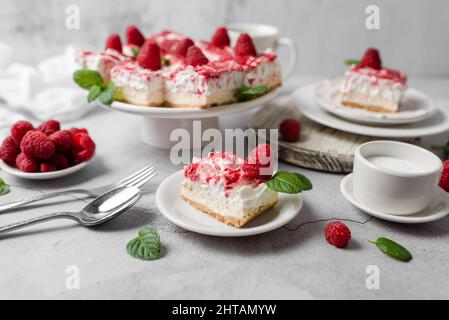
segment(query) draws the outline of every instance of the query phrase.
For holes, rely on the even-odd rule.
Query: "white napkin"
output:
[[[92,109],[88,104],[86,100],[86,92],[73,83],[72,76],[77,67],[74,58],[75,49],[72,47],[67,47],[64,54],[48,58],[37,65],[37,67],[12,62],[13,58],[13,50],[8,45],[0,43],[0,98],[10,109],[18,112],[25,111],[29,112],[32,116],[40,120],[56,119],[62,121],[72,120],[81,118]]]

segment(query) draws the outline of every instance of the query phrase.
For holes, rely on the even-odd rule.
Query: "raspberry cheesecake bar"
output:
[[[86,69],[98,71],[105,82],[109,81],[111,77],[111,72],[112,68],[129,59],[122,53],[122,46],[120,38],[118,34],[113,34],[108,37],[105,48],[102,52],[83,51],[77,52],[75,56],[75,60],[81,67]]]
[[[164,101],[164,82],[161,69],[161,55],[159,46],[154,42],[147,40],[142,47],[137,60],[121,64],[114,67],[111,72],[111,79],[114,83],[116,87],[116,93],[117,99],[137,105],[148,106],[161,106]]]
[[[186,166],[184,170],[184,179],[182,183],[181,197],[192,206],[222,222],[235,227],[241,227],[253,219],[271,208],[277,203],[278,193],[267,187],[264,182],[272,176],[263,170],[270,171],[270,150],[269,145],[260,145],[252,151],[246,160],[241,159],[231,153],[226,152],[220,153],[210,153],[206,158],[194,159],[193,163]]]
[[[373,48],[369,48],[364,55],[361,61],[356,65],[347,70],[343,78],[340,89],[342,104],[349,107],[365,109],[373,112],[392,113],[399,111],[399,104],[404,92],[407,87],[407,78],[402,72],[395,70],[383,68],[378,50]]]

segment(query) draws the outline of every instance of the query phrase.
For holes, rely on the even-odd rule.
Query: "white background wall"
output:
[[[91,48],[102,47],[105,39],[110,32],[122,32],[127,24],[134,23],[147,33],[155,32],[168,27],[192,36],[209,37],[215,27],[233,21],[249,21],[273,24],[279,27],[284,35],[294,38],[300,50],[300,61],[297,72],[303,74],[331,74],[341,72],[344,68],[342,61],[348,58],[358,58],[367,46],[375,46],[381,49],[385,64],[401,69],[410,74],[449,74],[449,0],[256,0],[62,0],[0,0],[0,42],[6,42],[14,46],[17,51],[17,60],[31,62],[62,51],[65,46],[70,43]],[[81,11],[81,30],[68,30],[65,26],[65,7],[71,4],[78,5]],[[370,31],[365,28],[365,7],[373,3],[380,7],[380,31]]]

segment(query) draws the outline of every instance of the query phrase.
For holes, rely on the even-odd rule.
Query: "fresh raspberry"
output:
[[[105,49],[113,49],[120,53],[122,53],[122,45],[120,37],[118,34],[111,34],[107,39],[105,47]]]
[[[382,68],[382,64],[379,52],[377,49],[373,48],[368,48],[363,57],[357,66],[359,68],[363,68],[368,67],[374,69],[379,70]]]
[[[257,56],[257,52],[254,44],[252,39],[249,34],[245,33],[244,33],[239,36],[236,45],[234,49],[236,56],[244,57],[245,56]]]
[[[211,44],[218,47],[222,47],[229,46],[231,41],[226,28],[224,27],[219,27],[215,32],[211,40]]]
[[[269,144],[259,144],[249,155],[242,166],[243,173],[246,178],[251,179],[257,179],[266,180],[272,177],[272,172],[263,174],[263,176],[260,172],[262,168],[270,168],[271,164],[271,150]]]
[[[21,153],[17,156],[16,160],[16,164],[17,168],[22,171],[31,173],[33,172],[37,172],[38,170],[39,165],[37,161],[30,157],[28,157],[25,153]]]
[[[82,133],[78,133],[73,136],[72,145],[72,153],[76,160],[80,162],[88,161],[88,160],[92,158],[95,152],[96,146],[94,142],[89,135]]]
[[[137,62],[141,67],[155,71],[161,69],[162,65],[161,64],[161,54],[160,47],[155,43],[149,40],[147,40],[143,45],[137,58]]]
[[[291,142],[295,142],[299,140],[301,129],[301,125],[299,121],[295,119],[284,119],[281,123],[279,127],[279,130],[282,137],[285,141]]]
[[[6,163],[10,165],[14,166],[16,161],[16,156],[19,154],[20,150],[13,137],[9,136],[9,137],[5,138],[0,147],[0,159],[1,159]]]
[[[89,134],[87,129],[85,128],[72,128],[68,130],[72,135],[74,135],[78,133],[82,133]]]
[[[195,46],[190,46],[187,51],[186,59],[186,63],[189,65],[196,66],[200,66],[208,63],[209,61],[205,55],[203,53],[200,48],[199,48]]]
[[[57,170],[60,170],[65,169],[69,167],[69,162],[67,158],[64,155],[60,154],[55,154],[51,159],[51,163],[55,166]]]
[[[143,45],[145,41],[145,38],[136,26],[132,25],[131,25],[127,27],[126,31],[126,35],[127,43],[133,45],[139,46],[139,47]]]
[[[63,153],[67,151],[71,148],[73,136],[71,132],[68,130],[62,130],[54,133],[49,136],[49,138],[53,143],[55,145],[56,151]]]
[[[439,183],[439,186],[447,192],[449,192],[449,160],[446,160],[444,163],[442,172]]]
[[[30,122],[26,121],[17,121],[11,128],[11,135],[17,145],[20,145],[20,143],[23,137],[26,133],[27,132],[34,129],[33,125]]]
[[[60,130],[60,124],[58,121],[54,120],[50,120],[48,121],[43,123],[35,129],[44,133],[48,136]]]
[[[182,40],[177,46],[175,50],[175,55],[177,55],[179,57],[186,57],[188,49],[195,44],[194,43],[190,38],[185,38],[187,39]]]
[[[331,244],[339,248],[345,248],[347,245],[351,237],[351,231],[346,225],[339,221],[335,221],[330,223],[325,227],[324,234],[325,236],[327,241]]]
[[[45,133],[38,131],[28,131],[23,138],[20,145],[22,152],[31,158],[36,159],[48,159],[52,157],[55,151],[55,147],[53,143]]]
[[[56,166],[52,163],[48,162],[44,162],[40,164],[40,171],[43,172],[50,172],[55,171],[57,170]]]

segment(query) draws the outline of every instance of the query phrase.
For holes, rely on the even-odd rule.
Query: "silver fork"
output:
[[[150,164],[126,178],[116,183],[109,184],[101,187],[89,189],[74,189],[62,191],[55,192],[41,195],[29,198],[26,198],[2,205],[0,207],[0,213],[15,208],[39,201],[61,196],[65,195],[78,194],[83,194],[92,197],[97,197],[113,189],[123,186],[133,186],[138,188],[140,187],[157,176],[157,172],[155,168]]]

